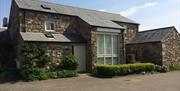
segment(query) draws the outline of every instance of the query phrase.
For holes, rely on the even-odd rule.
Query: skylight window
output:
[[[53,37],[52,33],[46,33],[44,34],[47,38],[54,39],[54,35]]]
[[[44,9],[51,10],[51,9],[48,4],[43,4],[40,6]]]

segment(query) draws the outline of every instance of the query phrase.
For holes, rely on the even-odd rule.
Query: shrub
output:
[[[50,61],[50,57],[45,53],[47,53],[45,48],[42,46],[34,44],[24,44],[21,50],[21,58],[22,56],[21,65],[22,63],[21,72],[22,74],[25,78],[26,79],[32,78],[36,78],[37,77],[33,74],[30,74],[34,72],[32,71],[37,71],[38,67],[40,70],[40,68],[44,68],[46,64],[47,66]],[[46,78],[45,76],[44,79]],[[29,77],[27,78],[25,77]],[[34,69],[35,68],[37,69]],[[43,80],[43,77],[42,78]]]
[[[118,65],[118,67],[114,68],[118,70],[117,71],[116,70],[115,75],[126,75],[130,73],[131,72],[130,67],[130,65],[125,64],[123,65]]]
[[[52,78],[61,78],[70,77],[74,77],[78,76],[77,73],[77,71],[71,70],[63,70],[61,71],[49,72],[49,77]]]
[[[95,73],[96,75],[105,76],[111,76],[120,75],[124,75],[136,73],[145,72],[143,71],[149,72],[153,71],[155,69],[155,65],[150,63],[138,63],[136,64],[129,64],[113,65],[96,65],[95,68]]]
[[[24,69],[31,68],[29,69],[34,68],[38,68],[36,67],[41,68],[42,68],[50,62],[50,57],[46,54],[47,52],[45,48],[43,46],[34,44],[24,44],[21,50],[22,64],[22,68]]]
[[[49,77],[51,78],[55,78],[53,79],[58,78],[58,73],[56,72],[49,72]]]
[[[171,65],[170,67],[169,65],[169,70],[172,71],[180,70],[180,65]]]
[[[156,65],[155,67],[155,71],[162,73],[168,72],[169,70],[170,69],[166,66],[162,66]]]
[[[79,62],[75,57],[73,54],[70,54],[66,56],[61,62],[59,67],[62,69],[69,70],[76,70],[79,64]]]
[[[71,70],[63,70],[63,72],[66,78],[67,77],[74,77],[78,76],[77,73],[77,71]]]
[[[45,80],[49,79],[49,75],[47,71],[43,68],[36,68],[32,69],[30,72],[29,70],[29,74],[28,74],[26,78],[25,76],[26,79],[30,81],[39,80]]]
[[[151,63],[147,63],[143,64],[145,65],[145,71],[147,72],[151,72],[155,70],[155,65]]]
[[[63,71],[57,71],[57,74],[58,78],[65,78],[66,76]]]
[[[106,65],[96,65],[95,70],[95,74],[103,76],[115,76],[116,72],[116,71],[120,71],[116,69],[118,68],[118,66]]]
[[[22,60],[22,64],[21,73],[23,74],[24,78],[30,81],[39,80],[45,80],[51,78],[55,79],[56,78],[72,77],[77,76],[77,72],[75,71],[77,68],[79,64],[77,59],[76,59],[74,55],[71,54],[67,56],[62,60],[60,65],[59,66],[61,71],[57,71],[57,69],[51,70],[53,69],[49,70],[45,69],[45,66],[49,65],[50,61],[50,57],[47,55],[45,54],[47,53],[45,48],[42,46],[35,44],[25,44],[22,48],[21,52]],[[52,71],[53,72],[48,72],[48,71]]]

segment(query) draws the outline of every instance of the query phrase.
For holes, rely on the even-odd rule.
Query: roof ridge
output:
[[[61,4],[47,1],[33,0],[15,0],[17,3],[19,7],[19,8],[27,10],[37,11],[49,13],[63,14],[64,15],[76,16],[88,23],[89,25],[94,26],[104,27],[113,28],[123,28],[115,22],[113,21],[117,20],[119,22],[124,22],[128,23],[137,24],[139,24],[132,20],[131,20],[126,17],[122,16],[119,14],[112,13],[99,11],[96,10],[83,8],[77,7],[66,5]],[[51,11],[49,10],[42,9],[40,5],[44,5],[42,4],[48,5],[51,9],[52,7]],[[27,6],[26,4],[30,5],[32,7]],[[103,20],[107,20],[108,21],[103,21]]]
[[[94,9],[90,9],[76,6],[65,5],[63,4],[51,2],[38,0],[32,0],[32,1],[45,2],[46,3],[59,5],[69,7],[83,9],[92,11],[96,11],[99,12],[113,14],[120,15],[123,16],[120,14],[110,12],[100,11]]]
[[[85,10],[94,11],[102,13],[112,14],[122,16],[120,17],[127,18],[129,20],[134,21],[132,22],[139,24],[133,20],[130,19],[126,17],[121,15],[121,14],[109,12],[103,11],[99,11],[94,9],[90,9],[81,7],[75,6],[66,5],[58,3],[51,2],[38,0],[34,0],[32,1],[45,2],[46,3],[59,5],[67,7],[76,8],[82,9]]]
[[[164,31],[161,29],[163,29],[176,28],[173,26],[168,26],[170,27],[165,27],[152,29],[141,31],[137,32],[140,33],[148,32],[157,31]]]

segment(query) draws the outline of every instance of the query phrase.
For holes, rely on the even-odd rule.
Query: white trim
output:
[[[44,22],[45,30],[47,32],[55,32],[55,21],[49,20],[48,20]],[[54,30],[47,30],[47,23],[53,23],[54,25]]]
[[[121,29],[117,29],[107,28],[100,28],[98,27],[96,31],[98,32],[102,32],[113,33],[121,33]]]
[[[100,34],[104,35],[108,34],[107,35],[109,34],[110,35],[119,35],[119,33],[110,33],[100,32],[96,32],[96,35]]]

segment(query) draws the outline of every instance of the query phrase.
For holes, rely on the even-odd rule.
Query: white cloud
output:
[[[103,11],[104,12],[108,10],[104,9],[101,9],[98,11]]]
[[[178,2],[180,2],[180,0],[175,0]]]
[[[157,15],[151,15],[153,16],[145,19],[145,20],[143,19],[139,21],[141,25],[140,26],[140,30],[145,30],[157,28],[161,27],[174,26],[175,26],[178,31],[180,32],[180,20],[179,22],[180,18],[180,13],[179,13],[176,11],[172,11],[170,12],[164,13]]]
[[[145,8],[148,7],[155,6],[159,4],[158,2],[151,2],[149,3],[145,3],[144,6],[141,6]]]
[[[145,5],[135,6],[130,8],[124,11],[121,11],[120,14],[127,17],[130,16],[134,15],[136,13],[142,9],[155,6],[160,4],[157,2],[150,2],[148,3],[143,4]]]

